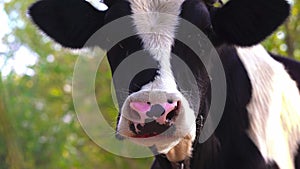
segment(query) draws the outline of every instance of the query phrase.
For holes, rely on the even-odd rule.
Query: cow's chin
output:
[[[177,113],[176,119],[173,122],[165,131],[158,134],[154,131],[148,134],[140,135],[134,132],[130,128],[130,126],[133,122],[129,120],[123,115],[127,113],[122,111],[120,118],[117,129],[117,133],[124,138],[126,138],[136,144],[148,147],[151,147],[154,151],[154,153],[165,154],[168,156],[171,152],[170,159],[172,155],[173,156],[177,156],[176,153],[180,153],[178,151],[184,150],[189,151],[182,154],[190,154],[192,142],[194,141],[196,133],[196,125],[195,123],[196,119],[194,111],[190,107],[186,99],[182,95],[180,98],[180,108]],[[128,107],[129,102],[125,100],[123,107],[126,106]],[[171,161],[175,161],[179,159],[175,159]],[[125,108],[121,110],[126,110]]]
[[[170,152],[171,151],[176,152],[176,154],[178,149],[179,151],[186,150],[188,151],[186,153],[180,152],[181,153],[190,155],[191,145],[195,138],[196,129],[196,125],[193,125],[188,127],[186,131],[175,131],[174,135],[166,135],[163,133],[155,136],[144,138],[139,138],[132,136],[127,137],[129,140],[136,144],[148,147],[154,149],[154,153],[163,154],[169,154]],[[170,160],[173,161],[180,161],[185,159],[180,159],[182,160]],[[183,146],[186,148],[181,148],[181,146]]]

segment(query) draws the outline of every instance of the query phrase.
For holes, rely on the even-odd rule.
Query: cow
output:
[[[107,51],[107,55],[112,74],[116,72],[119,65],[131,54],[137,51],[143,51],[142,57],[147,63],[155,64],[153,68],[141,71],[132,79],[128,88],[128,95],[122,100],[121,93],[116,92],[120,109],[116,127],[117,139],[127,139],[137,144],[149,147],[155,156],[151,169],[294,169],[300,169],[300,97],[299,93],[300,81],[300,63],[268,52],[259,44],[285,21],[290,11],[290,4],[284,0],[230,0],[224,4],[216,0],[103,0],[108,7],[107,11],[97,8],[97,2],[92,0],[39,0],[30,7],[28,12],[33,22],[47,35],[65,47],[74,49],[78,49],[96,44],[85,45],[95,32],[110,23],[122,17],[129,16],[131,28],[135,35],[122,40],[109,48],[105,43],[109,37],[105,37],[99,46]],[[222,116],[216,128],[204,142],[199,141],[205,127],[209,123],[208,119],[212,100],[212,81],[208,69],[215,69],[215,63],[214,59],[204,63],[193,50],[176,38],[176,34],[181,27],[181,19],[188,21],[204,33],[214,47],[223,66],[226,85],[224,89],[226,94]],[[199,91],[195,104],[194,98],[184,93],[189,87],[183,89],[178,84],[180,76],[176,76],[179,68],[171,62],[174,55],[180,58],[190,69],[196,80],[196,86]],[[121,82],[114,78],[114,85],[117,89]],[[172,15],[162,19],[159,14]],[[115,29],[123,31],[121,26]]]

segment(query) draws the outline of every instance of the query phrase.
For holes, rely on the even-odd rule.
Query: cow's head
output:
[[[155,148],[156,152],[167,154],[169,160],[176,161],[182,160],[190,154],[196,134],[196,121],[206,98],[209,98],[209,77],[202,63],[189,48],[175,39],[176,30],[180,27],[179,18],[181,17],[189,21],[203,31],[216,47],[225,44],[244,46],[249,46],[260,42],[280,25],[289,14],[289,5],[283,0],[262,1],[258,0],[232,0],[218,8],[212,5],[216,2],[209,0],[103,0],[110,8],[106,11],[99,11],[93,6],[96,2],[92,3],[82,0],[41,0],[33,5],[29,10],[32,19],[45,33],[64,46],[72,48],[82,48],[90,37],[99,29],[107,23],[130,14],[132,28],[137,34],[120,41],[108,50],[108,58],[113,75],[118,67],[127,57],[140,50],[141,62],[129,63],[128,67],[138,64],[154,64],[153,68],[140,71],[131,81],[129,87],[124,88],[120,79],[114,79],[120,110],[117,126],[117,134],[123,138],[128,138],[136,143]],[[178,76],[175,76],[177,67],[173,64],[171,58],[173,52],[186,63],[190,68],[197,81],[196,85],[199,90],[199,96],[201,103],[194,103],[193,98],[185,94],[183,89],[177,84]],[[173,15],[173,17],[164,17],[159,14]],[[124,98],[124,90],[129,92]],[[178,150],[181,155],[174,155]],[[200,104],[199,109],[194,104]],[[121,25],[118,31],[122,31]]]

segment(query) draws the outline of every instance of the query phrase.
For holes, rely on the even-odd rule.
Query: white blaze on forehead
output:
[[[180,111],[174,123],[177,127],[174,134],[166,136],[164,134],[143,139],[137,138],[129,138],[135,143],[146,146],[155,146],[158,152],[166,154],[175,147],[176,151],[178,146],[180,149],[182,145],[187,146],[179,143],[188,135],[190,143],[194,142],[196,132],[195,113],[190,107],[188,102],[178,90],[171,68],[170,60],[171,58],[171,49],[175,38],[176,30],[179,24],[179,16],[181,12],[181,6],[184,0],[127,0],[131,3],[132,17],[136,32],[142,41],[144,49],[148,51],[151,55],[159,64],[159,75],[155,77],[154,81],[150,82],[143,86],[141,90],[130,95],[126,100],[122,108],[122,114],[118,125],[118,129],[124,129],[128,130],[128,119],[126,117],[130,109],[129,104],[131,101],[148,102],[156,104],[167,102],[169,98],[174,101],[180,101]],[[191,153],[191,144],[187,144],[190,148],[185,149],[187,156]],[[169,97],[175,95],[175,98]]]
[[[179,15],[181,11],[181,6],[184,0],[128,0],[131,4],[132,16],[133,20],[137,33],[141,39],[143,44],[144,49],[148,51],[152,55],[154,59],[158,61],[160,65],[160,78],[156,79],[156,83],[161,85],[156,85],[159,89],[168,82],[168,86],[173,87],[173,89],[176,89],[176,83],[174,82],[174,78],[171,71],[170,56],[171,58],[171,49],[174,42],[175,35],[179,20]],[[151,86],[153,87],[153,82]]]
[[[181,6],[184,0],[128,0],[131,4],[131,8],[133,15],[133,21],[137,32],[141,38],[145,49],[150,51],[158,61],[163,57],[170,57],[171,47],[174,43],[175,33],[178,23],[179,17],[181,10]]]
[[[246,69],[252,85],[252,97],[247,109],[249,114],[250,126],[248,133],[250,137],[256,145],[267,162],[275,161],[280,169],[295,169],[294,162],[294,158],[298,145],[300,142],[300,98],[299,91],[295,82],[289,76],[282,64],[273,59],[261,45],[245,48],[237,48],[238,54]]]

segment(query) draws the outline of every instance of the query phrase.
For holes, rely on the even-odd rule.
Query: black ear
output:
[[[35,24],[44,32],[49,36],[59,43],[66,47],[75,48],[82,48],[91,35],[104,25],[105,12],[99,11],[90,4],[84,0],[42,0],[37,2],[30,7],[28,12],[32,19]]]
[[[237,45],[242,46],[250,46],[259,43],[272,33],[280,25],[285,21],[289,14],[290,10],[290,6],[286,0],[231,0],[220,8],[214,11],[212,15],[212,22],[214,30],[219,37],[228,43]]]

